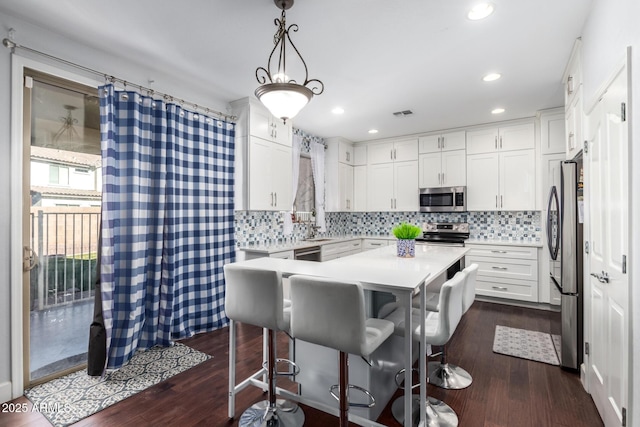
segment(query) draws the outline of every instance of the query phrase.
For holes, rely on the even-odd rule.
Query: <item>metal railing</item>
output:
[[[100,207],[57,207],[53,208],[33,207],[30,216],[30,226],[31,230],[30,245],[35,252],[37,266],[31,271],[30,290],[30,297],[31,310],[41,310],[56,306],[93,298],[96,280],[98,272],[96,271],[100,222]]]

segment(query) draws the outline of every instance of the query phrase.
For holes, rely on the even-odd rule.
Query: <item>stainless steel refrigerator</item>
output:
[[[582,153],[572,160],[561,162],[559,186],[553,185],[550,191],[547,213],[547,241],[550,254],[550,281],[560,292],[561,304],[560,321],[555,324],[552,333],[560,335],[560,346],[559,357],[562,368],[579,369],[583,356],[583,191],[583,174]]]

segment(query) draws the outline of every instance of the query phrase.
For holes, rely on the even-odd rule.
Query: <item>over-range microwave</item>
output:
[[[420,212],[462,212],[466,211],[466,186],[459,186],[457,187],[420,188],[419,200]]]

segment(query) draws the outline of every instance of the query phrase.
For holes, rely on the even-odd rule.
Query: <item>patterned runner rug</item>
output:
[[[526,330],[522,329],[496,325],[494,339],[493,352],[502,354],[559,366],[559,361],[551,335],[547,333]]]
[[[104,378],[87,376],[86,370],[79,371],[34,387],[25,391],[25,395],[42,414],[56,427],[65,427],[106,408],[107,407],[203,362],[212,357],[177,342],[173,347],[156,347],[138,353],[124,366],[119,370],[107,373]]]

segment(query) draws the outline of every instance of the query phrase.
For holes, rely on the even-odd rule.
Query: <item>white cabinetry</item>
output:
[[[467,131],[467,154],[473,154],[495,152],[524,149],[531,149],[535,148],[535,128],[534,123],[525,123],[523,124],[507,125],[496,128],[489,128]]]
[[[250,135],[249,152],[249,197],[248,210],[282,210],[289,209],[292,203],[291,196],[292,166],[292,148],[255,137]]]
[[[469,244],[470,250],[466,256],[465,262],[467,266],[474,263],[479,264],[476,283],[476,295],[534,302],[538,302],[538,273],[537,248],[512,245],[499,245]]]
[[[564,76],[565,98],[566,141],[566,159],[573,159],[578,152],[582,149],[583,141],[583,104],[581,58],[581,41],[576,39]]]
[[[535,210],[535,149],[477,154],[467,156],[467,210],[472,211],[482,211],[505,210],[512,211]]]
[[[367,211],[367,165],[359,165],[353,167],[353,211]]]
[[[341,242],[325,244],[321,246],[321,261],[323,262],[334,259],[343,257],[357,253],[362,251],[362,239],[355,239]]]
[[[244,98],[231,103],[233,113],[238,117],[236,126],[235,147],[235,210],[282,210],[291,208],[292,152],[292,144],[291,123],[283,124],[281,120],[275,118],[256,100],[252,98]]]
[[[540,130],[541,152],[542,155],[553,154],[565,152],[565,115],[563,109],[554,109],[545,111],[540,114]]]
[[[354,148],[351,142],[343,138],[335,137],[326,140],[327,147],[325,159],[325,178],[326,186],[325,190],[326,210],[330,212],[341,211],[354,211]]]
[[[466,170],[465,131],[442,134],[430,135],[419,138],[419,187],[424,188],[437,187],[466,186]]]
[[[368,160],[367,171],[367,206],[369,211],[415,211],[419,210],[418,199],[419,190],[418,181],[418,139],[368,144],[367,149]]]

